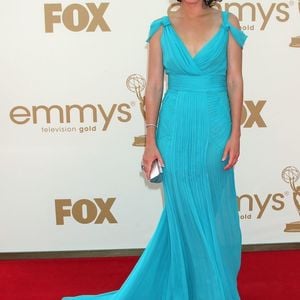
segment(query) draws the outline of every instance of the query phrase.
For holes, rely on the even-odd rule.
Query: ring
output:
[[[143,170],[144,169],[144,165],[141,165],[141,169]]]

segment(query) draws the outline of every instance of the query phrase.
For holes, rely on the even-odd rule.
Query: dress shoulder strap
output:
[[[223,24],[232,35],[234,39],[242,49],[243,47],[243,46],[248,36],[240,29],[233,25],[232,24],[229,20],[230,13],[227,11],[222,11],[222,18]]]
[[[146,38],[146,42],[149,42],[151,38],[155,33],[161,26],[165,26],[169,24],[169,21],[168,16],[165,16],[161,17],[152,21],[150,25],[150,26],[147,39]]]
[[[222,22],[224,26],[228,23],[228,11],[223,10],[221,11],[222,17]]]

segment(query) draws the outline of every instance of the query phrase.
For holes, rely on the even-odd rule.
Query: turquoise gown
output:
[[[96,295],[81,295],[61,298],[65,300],[73,299],[80,300],[233,300],[240,299],[237,287],[237,276],[240,268],[241,250],[241,234],[238,211],[233,168],[223,170],[228,161],[229,157],[224,161],[221,160],[224,148],[231,132],[231,123],[230,104],[227,92],[226,74],[227,66],[227,45],[230,32],[238,45],[242,48],[247,37],[245,33],[231,24],[226,11],[222,11],[222,25],[209,41],[192,57],[185,45],[176,32],[167,15],[152,21],[147,42],[162,25],[161,45],[163,53],[163,65],[168,78],[168,88],[162,100],[156,134],[156,142],[165,163],[163,178],[164,207],[155,230],[141,256],[120,289]]]

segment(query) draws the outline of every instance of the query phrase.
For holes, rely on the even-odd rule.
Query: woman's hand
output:
[[[228,140],[223,153],[222,160],[223,162],[227,157],[229,154],[229,160],[227,164],[224,168],[224,170],[227,170],[234,166],[238,160],[238,159],[240,152],[240,137],[237,135],[231,135],[231,136]]]
[[[150,178],[150,174],[153,162],[157,158],[159,162],[162,167],[164,167],[164,163],[160,153],[156,145],[156,144],[153,143],[149,145],[146,145],[145,150],[143,156],[142,163],[144,167],[143,169],[147,179],[148,181]]]

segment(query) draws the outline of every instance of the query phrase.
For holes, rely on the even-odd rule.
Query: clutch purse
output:
[[[149,181],[153,183],[158,183],[162,182],[162,176],[163,170],[158,160],[156,158],[153,162],[152,167],[150,172],[150,176]]]

